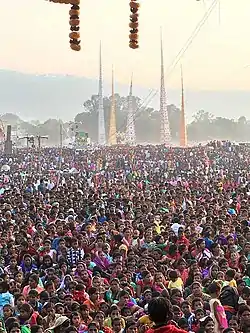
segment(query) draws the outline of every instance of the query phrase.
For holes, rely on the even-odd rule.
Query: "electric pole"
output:
[[[29,151],[29,144],[31,144],[31,147],[34,148],[34,136],[26,135],[26,136],[18,138],[18,140],[26,140],[26,142],[27,154]]]

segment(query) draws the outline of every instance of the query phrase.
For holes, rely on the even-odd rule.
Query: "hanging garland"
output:
[[[138,1],[139,0],[130,0],[130,10],[131,12],[130,17],[130,21],[129,25],[130,29],[129,40],[129,47],[133,49],[137,49],[139,47],[138,40],[138,25],[139,27],[138,19],[139,15],[138,12],[140,5]]]
[[[69,21],[71,28],[70,26],[71,33],[69,34],[70,40],[70,46],[72,50],[79,51],[81,50],[80,39],[80,32],[79,34],[80,26],[79,28],[80,22],[80,17],[79,19],[80,11],[80,0],[71,0],[70,2],[72,6],[69,12],[70,17],[70,21]]]
[[[70,4],[71,8],[69,12],[70,19],[69,22],[71,31],[69,35],[70,39],[70,46],[72,50],[77,51],[81,51],[80,38],[80,16],[79,18],[80,12],[80,0],[49,0],[50,2],[64,4]],[[138,19],[139,15],[138,13],[140,5],[138,0],[129,0],[130,12],[131,12],[130,17],[130,21],[129,25],[130,29],[129,40],[129,47],[136,50],[139,46],[138,39],[138,30],[139,24]]]
[[[71,31],[69,35],[70,41],[70,45],[71,49],[75,51],[79,51],[81,50],[80,39],[80,16],[79,18],[80,12],[80,0],[48,0],[51,2],[63,4],[71,4],[71,8],[69,12],[69,18],[70,16],[69,22]]]

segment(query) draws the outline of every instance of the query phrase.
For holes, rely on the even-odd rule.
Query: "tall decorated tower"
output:
[[[181,109],[180,126],[180,146],[182,147],[186,147],[187,145],[187,136],[186,129],[185,112],[185,108],[184,91],[183,75],[182,66],[181,68]]]
[[[103,97],[103,93],[102,66],[102,61],[101,42],[100,44],[100,48],[99,71],[99,82],[98,101],[98,144],[101,145],[105,145],[106,143],[106,138],[105,127],[104,116]]]
[[[162,34],[161,37],[161,75],[160,96],[160,113],[161,121],[160,136],[160,140],[161,144],[164,144],[169,146],[171,143],[171,136],[169,124],[169,120],[167,107],[166,94],[165,86],[164,73],[164,60],[163,51]]]
[[[128,113],[127,118],[126,137],[126,142],[130,145],[135,145],[136,143],[136,142],[135,123],[133,105],[133,76],[131,77],[130,92],[129,90],[128,104]]]

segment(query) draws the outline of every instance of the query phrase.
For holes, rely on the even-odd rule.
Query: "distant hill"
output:
[[[49,118],[59,118],[65,121],[73,119],[75,115],[83,111],[82,106],[85,100],[89,99],[91,95],[97,93],[98,85],[98,80],[81,77],[53,75],[33,75],[5,70],[0,70],[0,114],[9,113],[13,113],[26,120],[33,120],[38,119],[43,121]],[[250,105],[250,92],[246,91],[186,91],[185,95],[186,103],[187,117],[190,122],[192,115],[201,109],[205,110],[212,113],[216,116],[232,118],[237,118],[241,116],[249,117]],[[180,91],[176,90],[168,90],[168,103],[179,106],[180,102]],[[136,86],[133,94],[143,98],[149,94],[150,90]],[[128,86],[116,83],[116,91],[125,97],[128,93]],[[150,106],[157,108],[159,107],[159,95],[151,101]],[[110,86],[104,81],[104,95],[110,95]]]

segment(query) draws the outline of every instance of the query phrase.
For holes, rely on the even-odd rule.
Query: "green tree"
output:
[[[213,133],[212,135],[213,129],[213,122],[212,124],[213,119],[213,115],[203,110],[199,110],[193,117],[194,119],[188,127],[187,126],[187,131],[188,139],[192,141],[202,141],[211,140],[213,137]]]
[[[199,110],[193,117],[195,122],[202,123],[200,122],[208,123],[212,121],[213,117],[213,115],[208,112],[207,112],[203,110]]]

